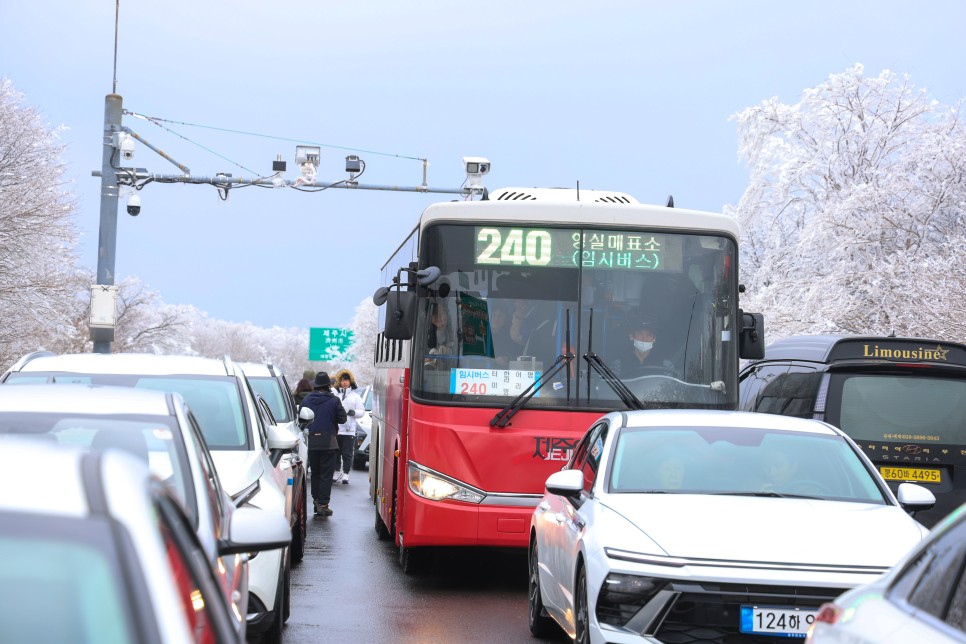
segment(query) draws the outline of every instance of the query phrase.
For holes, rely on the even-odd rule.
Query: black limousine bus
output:
[[[936,495],[937,503],[933,510],[917,513],[915,518],[928,527],[966,501],[966,345],[926,339],[840,335],[793,336],[768,345],[764,359],[746,364],[740,372],[740,409],[823,420],[843,429],[862,448],[894,490],[902,482],[922,483]]]

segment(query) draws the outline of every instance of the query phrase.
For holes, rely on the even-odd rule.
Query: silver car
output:
[[[653,410],[609,413],[594,424],[577,445],[567,468],[548,477],[545,494],[532,515],[529,551],[529,627],[535,635],[545,634],[554,622],[578,642],[749,641],[778,636],[803,638],[821,604],[882,574],[928,534],[906,511],[928,509],[936,500],[929,491],[912,483],[899,488],[898,501],[868,460],[845,434],[824,422],[746,412]]]
[[[898,642],[911,642],[937,644],[966,642],[966,504],[958,508],[936,525],[928,538],[913,550],[886,575],[875,581],[847,592],[834,601],[822,606],[805,641],[814,644],[862,643],[869,644],[892,644]]]
[[[191,520],[170,487],[152,477],[146,463],[121,449],[91,450],[56,444],[49,441],[0,436],[0,549],[5,554],[0,576],[0,642],[112,642],[118,644],[149,642],[241,642],[229,607]],[[247,507],[232,514],[230,539],[218,544],[223,556],[282,546],[289,533],[283,521],[264,521],[264,514]]]
[[[132,453],[148,463],[152,474],[162,481],[182,505],[216,575],[231,612],[238,639],[245,639],[248,598],[248,555],[224,555],[221,548],[230,541],[235,507],[222,488],[209,452],[195,420],[180,395],[157,391],[102,386],[64,385],[53,394],[47,385],[22,385],[15,387],[0,387],[0,437],[14,436],[87,449],[117,448]],[[255,509],[262,521],[280,523],[273,512]]]
[[[252,506],[287,516],[287,480],[278,465],[278,454],[293,450],[298,440],[289,433],[272,425],[266,426],[258,409],[256,397],[241,368],[228,358],[221,360],[198,357],[143,354],[53,354],[41,352],[23,357],[2,376],[3,383],[100,384],[177,392],[185,399],[198,421],[223,486],[237,507]],[[249,563],[249,600],[246,618],[249,635],[261,635],[263,641],[274,644],[281,640],[283,626],[289,611],[290,558],[288,547],[255,553]]]

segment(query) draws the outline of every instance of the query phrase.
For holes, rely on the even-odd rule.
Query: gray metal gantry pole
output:
[[[116,173],[113,166],[113,160],[116,150],[113,139],[114,133],[121,131],[122,115],[122,96],[113,93],[106,96],[105,101],[104,136],[101,175],[100,219],[96,284],[101,285],[114,285],[117,235],[117,216],[119,189]],[[90,328],[94,353],[111,353],[114,336],[114,328]]]

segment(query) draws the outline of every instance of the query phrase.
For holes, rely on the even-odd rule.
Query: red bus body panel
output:
[[[385,418],[381,428],[382,458],[380,468],[381,486],[377,485],[377,508],[386,525],[392,528],[393,485],[397,494],[397,531],[402,533],[406,547],[431,546],[477,546],[526,547],[531,513],[544,491],[546,477],[564,467],[577,441],[602,413],[522,409],[506,428],[490,427],[490,421],[500,408],[477,408],[422,404],[408,399],[409,370],[390,368],[387,372]],[[526,505],[503,505],[490,502],[479,504],[448,500],[434,501],[418,496],[409,489],[407,472],[409,460],[486,492],[536,496]]]

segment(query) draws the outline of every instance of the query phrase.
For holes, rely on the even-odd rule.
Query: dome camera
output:
[[[127,213],[132,216],[139,216],[141,209],[141,200],[138,194],[132,194],[129,198],[127,202]]]

